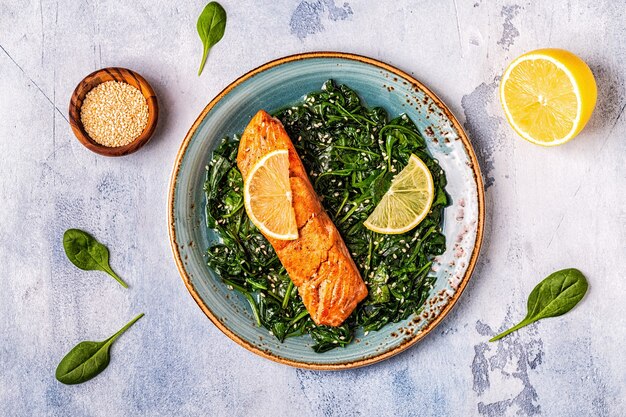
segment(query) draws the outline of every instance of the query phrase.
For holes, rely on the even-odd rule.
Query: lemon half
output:
[[[584,128],[594,109],[597,97],[597,88],[593,74],[585,62],[573,53],[560,49],[540,49],[524,54],[511,63],[503,75],[500,85],[500,96],[502,105],[508,121],[516,132],[523,138],[533,143],[545,146],[559,145],[572,139]]]

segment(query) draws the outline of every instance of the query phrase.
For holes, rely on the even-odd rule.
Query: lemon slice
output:
[[[584,128],[594,109],[597,97],[597,88],[593,74],[585,62],[577,56],[567,51],[559,49],[541,49],[522,55],[511,63],[503,75],[500,87],[501,102],[508,121],[516,132],[523,138],[533,143],[545,146],[559,145],[572,139]]]
[[[244,184],[244,200],[246,212],[253,223],[267,236],[281,240],[293,240],[299,238],[294,209],[292,205],[292,196],[289,178],[289,159],[287,150],[277,150],[267,154],[256,163],[250,172]]]
[[[399,234],[407,232],[417,226],[426,216],[429,212],[434,198],[434,185],[432,175],[424,162],[415,155],[411,155],[408,164],[392,181],[389,189],[371,214],[364,223],[365,227],[375,232],[383,234]]]

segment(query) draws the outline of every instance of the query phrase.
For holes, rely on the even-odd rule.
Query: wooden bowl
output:
[[[77,86],[72,95],[69,107],[69,121],[74,134],[83,145],[93,152],[106,156],[123,156],[135,152],[149,141],[156,127],[158,114],[158,105],[156,96],[151,86],[141,75],[129,69],[117,67],[110,67],[98,70],[85,77]],[[142,133],[129,144],[117,147],[109,147],[99,144],[89,137],[83,126],[80,115],[83,102],[88,92],[98,85],[108,81],[119,81],[124,82],[139,89],[148,102],[148,121]]]

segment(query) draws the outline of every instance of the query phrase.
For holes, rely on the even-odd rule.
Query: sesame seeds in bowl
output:
[[[105,156],[123,156],[136,151],[151,138],[157,123],[158,109],[156,95],[145,79],[133,71],[123,68],[105,68],[88,75],[76,88],[72,96],[69,108],[70,124],[75,135],[83,145],[92,151]]]
[[[100,84],[87,93],[80,112],[81,121],[90,138],[102,145],[109,147],[116,147],[128,145],[142,133],[148,123],[148,106],[147,101],[139,89],[124,82],[116,81],[107,81]]]

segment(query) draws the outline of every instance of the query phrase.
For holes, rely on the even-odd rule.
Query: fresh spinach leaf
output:
[[[99,342],[85,341],[79,343],[61,360],[56,370],[56,379],[61,382],[68,385],[77,384],[84,382],[96,376],[100,373],[108,366],[110,359],[109,349],[115,340],[145,314],[141,313],[133,319],[117,332],[107,339]]]
[[[109,252],[107,248],[86,232],[78,229],[69,229],[64,233],[63,242],[64,249],[68,258],[74,265],[83,270],[97,270],[104,271],[120,283],[124,288],[128,288],[127,284],[112,270],[109,264]]]
[[[490,339],[490,342],[496,341],[517,330],[527,325],[544,318],[560,316],[566,313],[576,306],[579,301],[583,298],[588,288],[588,283],[584,275],[578,269],[570,268],[554,272],[538,284],[533,290],[528,298],[527,307],[527,315],[520,323],[500,334]]]
[[[243,181],[236,164],[239,141],[237,137],[224,139],[214,151],[207,167],[207,179],[205,183],[207,225],[217,235],[207,253],[207,263],[230,288],[242,293],[251,308],[255,323],[266,328],[281,341],[287,338],[307,334],[314,339],[313,351],[320,352],[347,345],[353,340],[355,331],[359,326],[365,331],[377,330],[389,323],[401,321],[414,314],[420,314],[434,282],[431,270],[433,258],[445,252],[446,242],[441,227],[444,209],[449,203],[445,189],[447,177],[438,163],[429,153],[425,141],[416,125],[405,114],[391,119],[383,108],[367,107],[349,87],[328,81],[321,90],[310,93],[302,101],[276,113],[290,136],[309,174],[310,179],[327,212],[340,232],[368,288],[370,296],[357,306],[354,313],[339,327],[317,326],[310,317],[296,289],[268,241],[250,221],[243,207]],[[400,172],[406,165],[412,152],[426,163],[433,176],[437,196],[431,208],[431,213],[412,231],[399,235],[379,235],[365,228],[362,224],[388,189],[395,172]]]
[[[197,23],[197,30],[203,44],[203,54],[201,64],[198,73],[199,76],[203,71],[210,48],[222,39],[225,31],[226,19],[226,13],[222,6],[216,2],[210,2],[205,7],[199,17]]]

